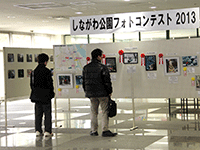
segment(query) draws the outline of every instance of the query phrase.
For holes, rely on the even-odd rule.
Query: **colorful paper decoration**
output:
[[[76,93],[80,92],[79,91],[79,85],[76,85]]]
[[[119,63],[123,63],[123,55],[124,51],[123,50],[119,50],[118,55],[119,53]]]
[[[90,61],[90,57],[87,57],[86,59],[87,61],[87,65]]]
[[[63,89],[59,88],[58,89],[59,96],[61,96],[61,92],[62,90]]]
[[[195,77],[192,77],[191,80],[191,85],[194,86],[195,86]]]
[[[159,56],[159,64],[163,64],[163,54],[161,53],[157,56]]]
[[[145,54],[143,53],[139,56],[141,56],[141,66],[145,66]]]
[[[106,56],[107,55],[103,54],[102,58],[102,62],[105,66],[106,63],[106,59],[105,61]]]
[[[183,69],[184,72],[184,76],[187,76],[187,68],[185,66]]]

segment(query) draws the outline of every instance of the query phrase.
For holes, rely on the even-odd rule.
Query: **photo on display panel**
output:
[[[18,62],[24,62],[24,58],[23,54],[19,54],[17,55],[18,59]]]
[[[156,71],[157,70],[156,59],[156,55],[148,55],[150,56],[145,56],[145,65],[146,71]]]
[[[50,58],[50,62],[53,62],[53,55],[51,55]]]
[[[199,91],[200,91],[200,75],[195,75],[196,85],[196,90]]]
[[[182,56],[182,59],[183,67],[191,67],[198,66],[198,61],[197,56]]]
[[[179,57],[165,57],[164,60],[165,74],[166,75],[180,75],[180,70]]]
[[[30,77],[32,70],[33,69],[27,69],[27,77]]]
[[[14,79],[15,77],[15,70],[8,70],[8,79]]]
[[[113,73],[111,72],[117,72],[116,59],[115,57],[106,57],[106,64],[105,64],[107,67],[109,71],[109,72]]]
[[[136,52],[132,52],[134,53],[123,53],[123,63],[126,64],[137,64],[138,62],[138,53]]]
[[[82,75],[77,75],[75,76],[76,84],[77,85],[82,85],[83,79],[82,80]]]
[[[24,78],[24,69],[18,69],[18,78]]]
[[[8,55],[8,62],[14,62],[14,54],[10,53]]]
[[[73,88],[73,81],[72,74],[57,74],[57,78],[58,88]]]
[[[27,62],[32,62],[32,54],[27,54]]]
[[[35,62],[38,62],[38,55],[40,54],[34,54],[34,58]]]

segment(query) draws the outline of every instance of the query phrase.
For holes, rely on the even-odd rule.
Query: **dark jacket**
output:
[[[47,104],[51,102],[51,100],[55,95],[54,91],[53,82],[51,74],[51,71],[43,64],[39,64],[31,74],[30,79],[30,86],[32,91],[31,92],[30,98],[32,102]]]
[[[91,97],[105,97],[110,96],[108,95],[112,93],[112,85],[110,77],[110,74],[108,69],[105,65],[101,64],[101,62],[96,59],[95,59],[90,63],[85,66],[84,66],[82,74],[83,74],[83,88],[85,92],[85,96],[90,98]]]

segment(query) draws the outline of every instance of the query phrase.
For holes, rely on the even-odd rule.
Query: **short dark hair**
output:
[[[47,54],[43,53],[42,53],[38,55],[38,63],[42,64],[43,63],[48,62],[49,58],[49,56]]]
[[[101,49],[98,48],[94,49],[91,53],[92,59],[96,59],[98,56],[102,56],[103,51]]]

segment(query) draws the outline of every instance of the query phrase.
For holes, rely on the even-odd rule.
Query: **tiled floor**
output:
[[[54,136],[51,138],[40,137],[42,138],[36,138],[34,128],[34,104],[31,103],[28,99],[25,100],[20,100],[7,103],[8,126],[6,130],[5,125],[5,117],[4,102],[0,106],[0,150],[36,150],[105,150],[178,150],[183,150],[187,149],[196,150],[200,150],[200,125],[197,114],[196,116],[192,114],[183,119],[183,115],[179,114],[169,118],[168,111],[168,102],[164,99],[135,99],[135,124],[133,127],[132,103],[132,99],[117,99],[118,109],[118,113],[116,117],[110,119],[110,130],[119,134],[115,137],[103,137],[100,135],[96,137],[92,137],[89,135],[90,129],[90,104],[89,99],[71,99],[70,108],[68,105],[68,99],[57,99],[57,127],[55,127],[55,116],[54,101],[52,101],[53,113],[53,128]],[[99,119],[99,134],[101,134],[101,110],[99,110],[100,114]],[[130,128],[134,127],[138,125],[138,129],[130,131]]]

